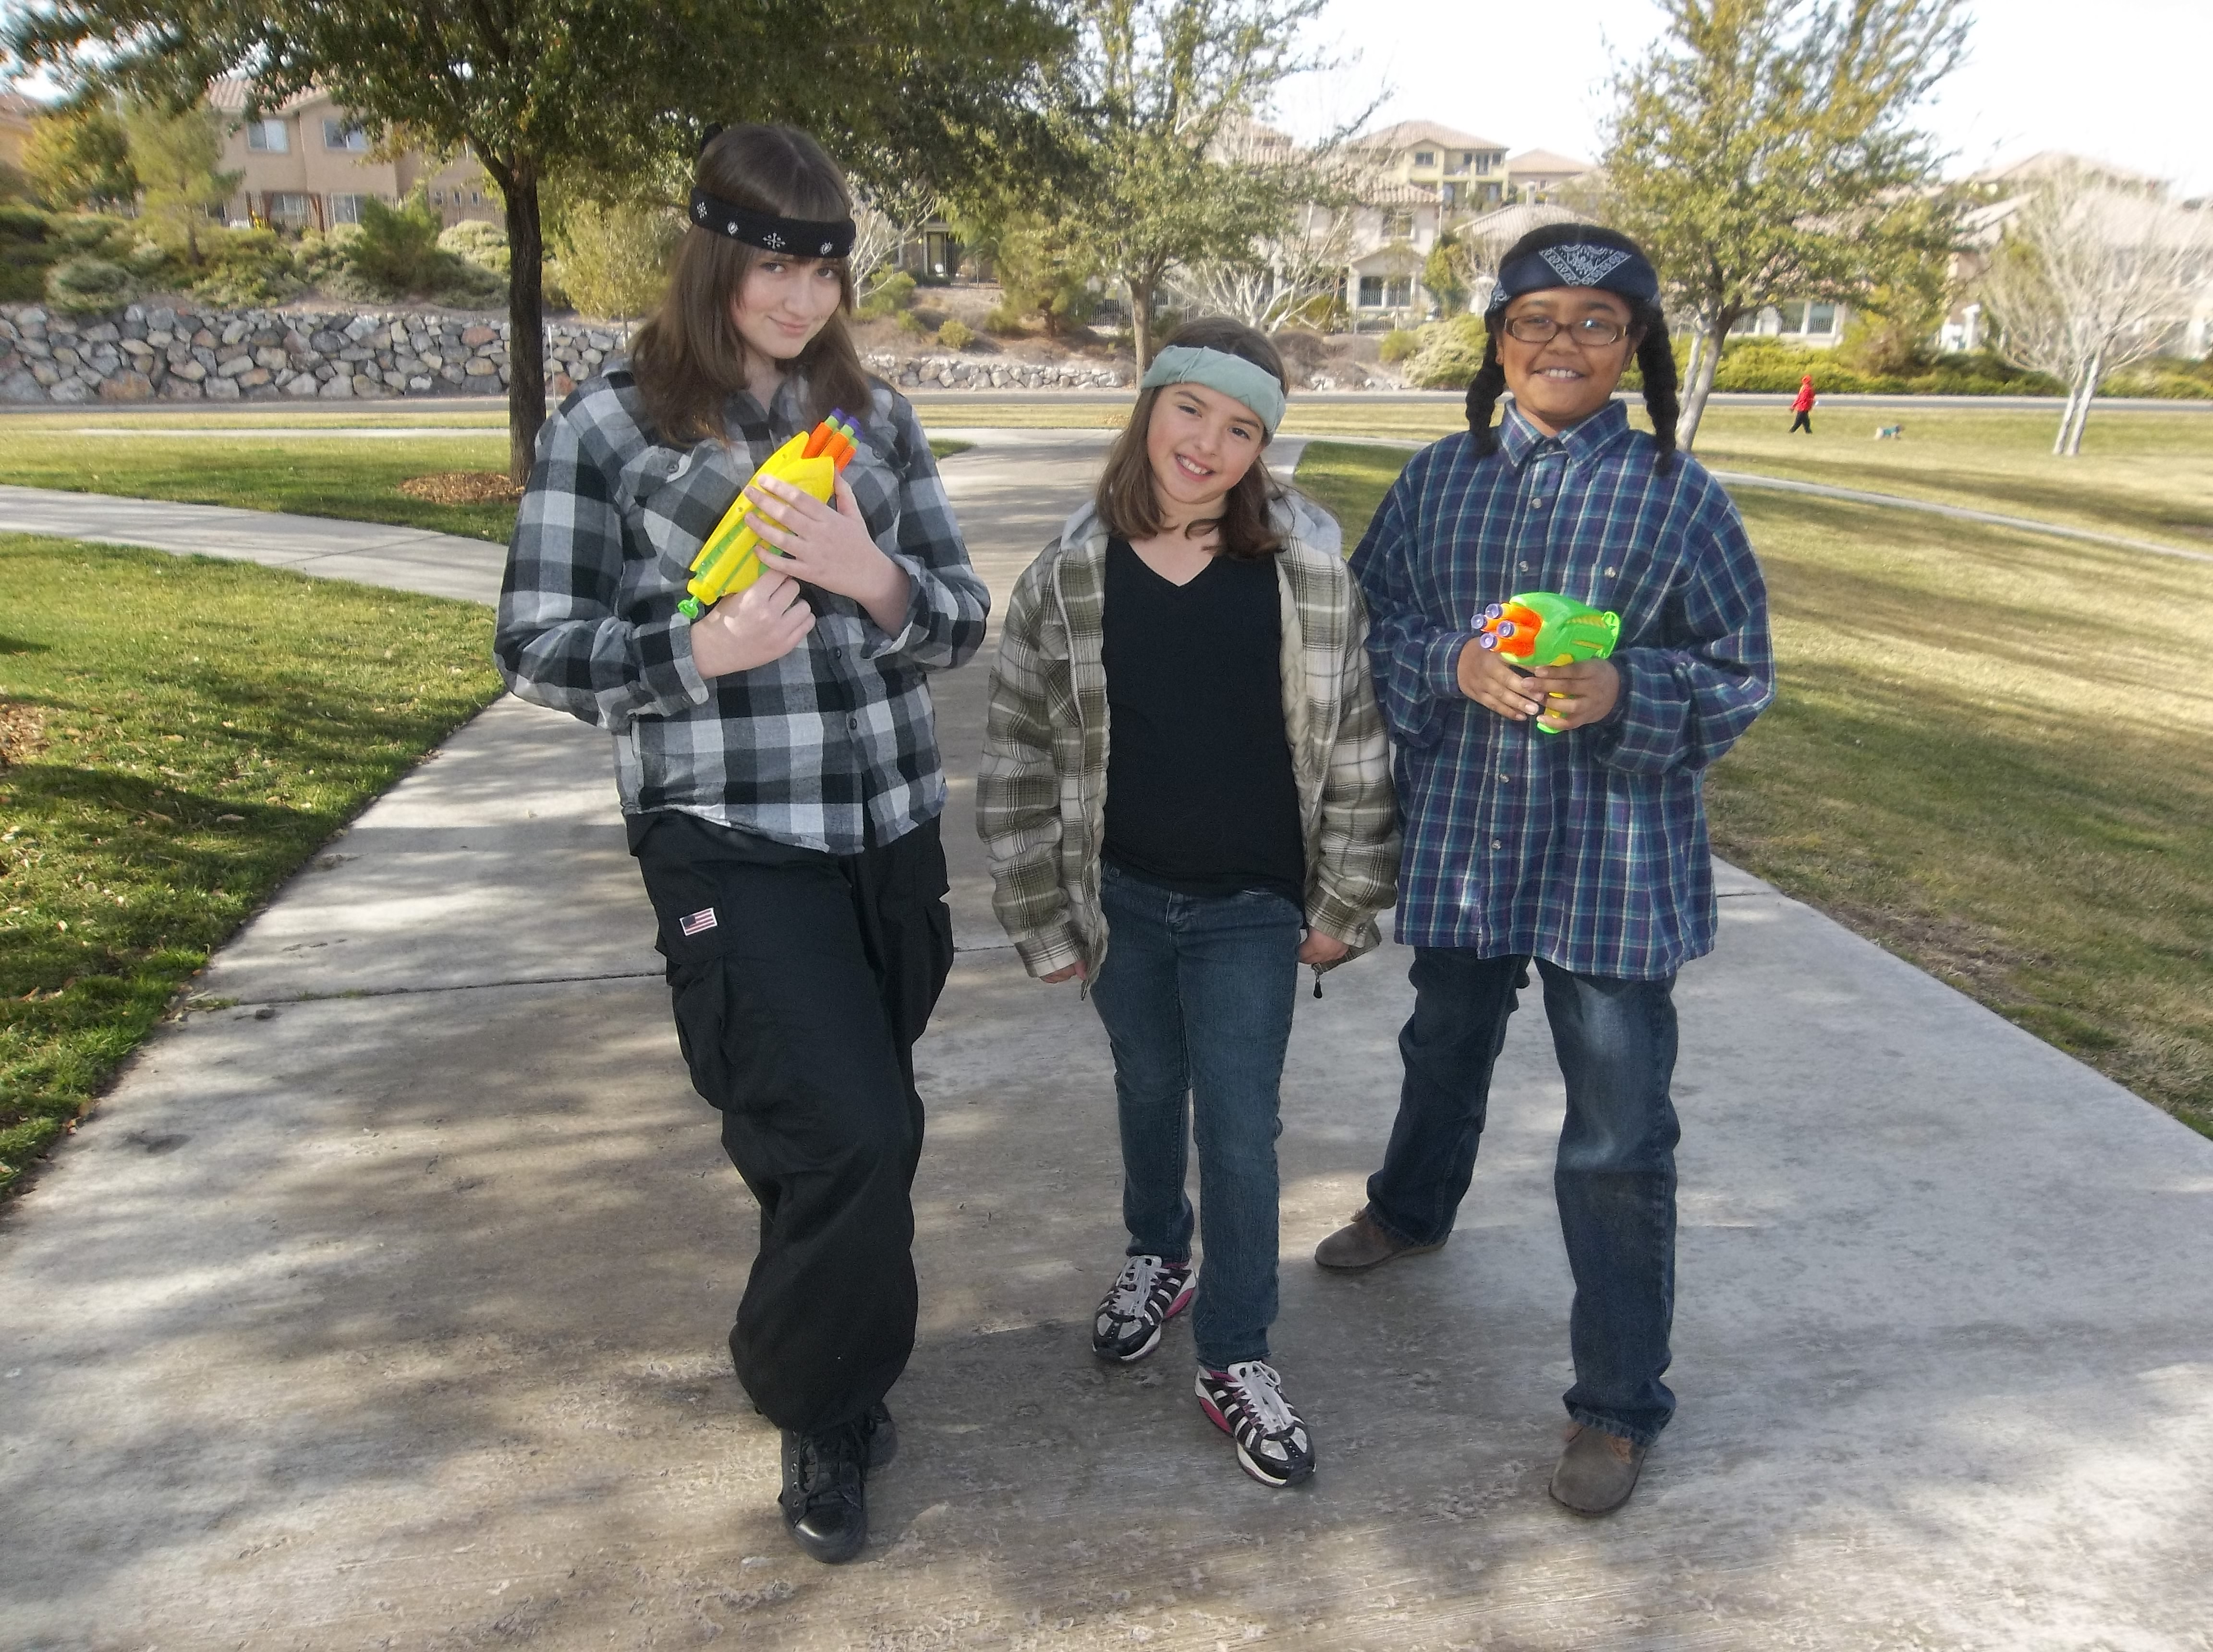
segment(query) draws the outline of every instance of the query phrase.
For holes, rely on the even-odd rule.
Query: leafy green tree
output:
[[[188,107],[217,74],[247,74],[257,108],[318,86],[355,116],[374,141],[418,144],[442,155],[471,151],[502,195],[510,252],[510,474],[526,479],[545,411],[542,188],[564,172],[612,177],[674,168],[692,157],[705,120],[782,119],[819,131],[844,156],[878,157],[908,179],[946,179],[1006,165],[1037,137],[1035,88],[1066,33],[1044,0],[35,0],[5,29],[3,45],[26,64],[50,66],[79,84],[125,86],[175,107]]]
[[[1604,216],[1649,250],[1693,338],[1678,441],[1692,446],[1726,338],[1738,320],[1784,299],[1820,298],[1854,302],[1950,252],[1957,240],[1958,201],[1937,186],[1938,155],[1930,137],[1908,122],[1912,108],[1962,60],[1968,21],[1963,0],[1661,0],[1668,27],[1644,58],[1619,75],[1606,159]]]
[[[1306,172],[1287,144],[1277,160],[1250,155],[1240,140],[1284,78],[1315,65],[1296,57],[1298,33],[1320,10],[1324,0],[1073,0],[1079,39],[1064,87],[1060,132],[1076,169],[1074,191],[1057,214],[1084,250],[1127,296],[1139,370],[1151,361],[1155,292],[1171,267],[1237,256],[1274,234],[1293,210]]]
[[[50,208],[111,207],[135,200],[140,184],[131,167],[129,144],[124,126],[107,100],[93,100],[34,115],[23,154],[23,168],[41,200]]]
[[[143,192],[143,215],[174,253],[180,247],[187,266],[197,270],[202,261],[202,238],[214,215],[219,215],[239,186],[242,173],[217,171],[224,143],[216,113],[202,105],[174,113],[155,105],[131,106],[124,118],[131,163]]]
[[[1424,263],[1421,278],[1423,284],[1437,301],[1445,316],[1456,315],[1466,309],[1472,292],[1472,271],[1468,249],[1456,233],[1448,229],[1439,233]]]

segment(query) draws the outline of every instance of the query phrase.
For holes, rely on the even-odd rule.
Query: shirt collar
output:
[[[1500,431],[1501,446],[1509,462],[1518,470],[1534,452],[1549,445],[1564,448],[1572,460],[1592,458],[1628,434],[1630,428],[1626,405],[1618,399],[1609,400],[1605,407],[1571,427],[1557,438],[1546,436],[1532,424],[1510,399],[1506,403]]]

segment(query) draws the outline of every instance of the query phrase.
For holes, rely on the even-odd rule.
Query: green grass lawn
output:
[[[505,471],[508,454],[505,435],[382,439],[241,436],[237,440],[143,435],[94,436],[0,426],[14,438],[0,448],[0,483],[126,497],[229,506],[418,527],[504,544],[512,533],[516,509],[509,503],[442,505],[411,498],[399,491],[402,482],[430,473],[456,471]],[[941,460],[974,445],[956,440],[932,439],[932,450]]]
[[[400,524],[503,543],[511,533],[515,511],[510,503],[445,506],[410,498],[399,491],[401,482],[427,473],[467,470],[505,472],[509,450],[504,436],[393,439],[240,437],[237,441],[148,436],[94,437],[59,433],[26,433],[1,426],[14,438],[0,448],[0,483]]]
[[[1710,778],[1709,793],[1716,851],[1819,907],[2213,1136],[2213,691],[2186,668],[2213,624],[2213,566],[1856,505],[1747,491],[1740,502],[1771,584],[1780,680],[1777,701]],[[1363,523],[1405,454],[1315,443],[1298,479],[1353,522]],[[2108,648],[2093,593],[2127,592],[2126,645]]]
[[[316,580],[253,565],[9,534],[0,541],[0,710],[15,759],[0,771],[0,1190],[76,1118],[209,954],[320,844],[498,691],[489,658],[492,614],[483,607]],[[27,752],[20,742],[36,722],[44,731]]]

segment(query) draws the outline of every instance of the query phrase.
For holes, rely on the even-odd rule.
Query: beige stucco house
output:
[[[1532,205],[1554,202],[1563,186],[1593,172],[1593,163],[1537,148],[1508,157],[1505,165],[1508,184],[1508,199]]]
[[[224,78],[209,88],[209,103],[225,119],[226,134],[222,170],[242,174],[228,214],[232,220],[296,231],[358,222],[361,202],[371,197],[395,204],[422,182],[431,206],[448,226],[469,219],[500,223],[503,209],[479,164],[466,152],[442,164],[417,149],[387,157],[375,154],[360,126],[326,94],[313,90],[247,119],[246,82]]]

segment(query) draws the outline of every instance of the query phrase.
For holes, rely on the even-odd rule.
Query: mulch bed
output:
[[[519,501],[524,489],[512,482],[505,473],[478,471],[459,471],[433,473],[407,479],[399,484],[399,491],[408,497],[440,505],[455,505]]]

